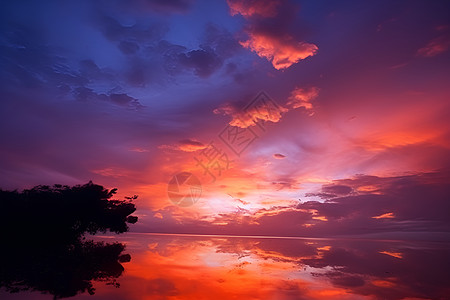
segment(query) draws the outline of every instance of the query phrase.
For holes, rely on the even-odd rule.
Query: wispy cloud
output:
[[[306,109],[307,110],[311,111],[313,110],[313,106],[312,101],[313,100],[318,97],[320,89],[316,87],[298,88],[300,87],[296,88],[292,91],[290,96],[286,105],[287,106],[293,109],[299,108],[302,107]]]
[[[181,140],[177,143],[172,145],[162,145],[158,147],[161,149],[166,149],[177,150],[187,152],[193,152],[204,149],[208,146],[194,139],[183,139],[185,140]]]
[[[450,37],[447,35],[442,35],[429,41],[428,44],[421,48],[417,50],[417,55],[425,57],[433,57],[441,54],[449,50],[450,46]]]

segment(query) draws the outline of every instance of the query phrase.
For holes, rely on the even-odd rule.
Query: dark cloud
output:
[[[48,43],[44,37],[36,33],[33,28],[26,26],[12,27],[2,45],[4,51],[3,62],[4,66],[2,74],[5,79],[13,83],[9,88],[27,88],[38,87],[45,89],[59,88],[65,94],[71,94],[78,100],[86,101],[89,100],[100,100],[122,106],[137,108],[143,107],[138,100],[125,94],[113,93],[106,94],[97,92],[88,86],[92,83],[105,82],[115,88],[120,90],[112,73],[100,69],[96,63],[91,59],[87,59],[79,61],[79,66],[72,66],[68,60],[61,57],[57,48],[53,48],[47,45]]]
[[[327,199],[334,198],[339,196],[343,196],[347,195],[351,193],[353,189],[351,187],[343,185],[333,184],[331,185],[326,185],[322,187],[321,192],[315,193],[307,193],[306,196],[308,197],[315,196],[319,197],[323,199]]]
[[[179,69],[173,65],[178,64],[184,68],[193,70],[195,75],[204,78],[208,77],[221,68],[225,60],[229,59],[238,52],[241,48],[237,40],[229,31],[209,22],[206,26],[202,42],[199,46],[200,49],[196,49],[189,51],[178,46],[173,45],[167,48],[165,52],[166,64],[173,69]]]
[[[214,50],[217,55],[224,59],[231,57],[241,49],[241,47],[237,39],[227,30],[217,25],[212,23],[207,23],[205,30],[205,35],[203,44],[201,46],[210,48]]]
[[[215,52],[210,49],[201,49],[197,50],[193,50],[186,53],[180,54],[179,60],[181,64],[187,68],[193,69],[195,74],[200,77],[207,77],[209,76],[222,66],[222,61]]]
[[[352,192],[352,188],[348,186],[342,185],[325,185],[327,186],[323,186],[322,189],[323,192],[334,193],[334,194],[342,196],[342,195],[346,195]]]
[[[119,48],[122,52],[123,53],[127,55],[134,54],[140,49],[139,45],[137,43],[129,41],[121,41],[118,46]]]
[[[99,68],[99,66],[91,59],[84,59],[86,60],[81,60],[79,64],[79,75],[83,78],[85,83],[90,83],[99,81],[108,82],[112,82],[116,80],[114,75],[112,71]]]
[[[188,10],[191,6],[194,1],[192,0],[148,0],[144,1],[149,5],[149,7],[153,8],[156,10],[167,12],[168,11],[184,12]]]
[[[163,65],[165,70],[171,75],[176,75],[182,68],[180,67],[179,60],[180,55],[187,51],[187,48],[183,46],[170,43],[167,41],[163,40],[158,43],[156,50],[163,58]]]
[[[134,25],[128,26],[124,26],[118,21],[114,18],[107,15],[99,14],[95,19],[94,23],[97,24],[99,30],[103,33],[105,37],[112,41],[116,42],[129,41],[135,41],[141,44],[145,44],[150,45],[155,43],[159,41],[164,35],[167,31],[169,29],[160,23],[154,23],[150,25],[143,25],[138,23]]]
[[[2,51],[1,63],[3,66],[0,73],[5,81],[9,82],[15,86],[30,87],[36,87],[43,86],[50,83],[56,87],[63,84],[70,85],[84,85],[88,80],[80,75],[69,67],[67,59],[60,55],[55,47],[49,46],[43,34],[31,26],[11,23],[5,33],[5,35],[0,44]]]
[[[236,39],[226,30],[210,23],[206,25],[205,32],[198,49],[189,49],[181,45],[171,43],[163,39],[169,29],[162,23],[154,23],[150,26],[137,23],[131,26],[125,26],[114,18],[107,15],[100,15],[96,20],[96,24],[105,37],[116,44],[119,50],[130,58],[129,68],[125,73],[127,82],[134,86],[144,86],[156,80],[160,81],[163,77],[161,73],[165,71],[171,76],[178,76],[185,70],[192,70],[195,75],[202,78],[207,78],[222,67],[224,61],[238,52],[241,48]]]
[[[125,94],[110,94],[109,97],[111,101],[119,105],[124,106],[130,106],[136,108],[142,107],[138,100]]]
[[[185,13],[190,10],[192,6],[195,1],[193,0],[130,0],[120,0],[116,2],[118,3],[118,8],[131,11],[140,13],[145,12],[153,12],[165,14],[178,13]]]
[[[99,94],[95,92],[91,89],[84,87],[79,87],[74,91],[74,95],[77,100],[82,101],[107,101],[115,104],[121,106],[128,107],[136,109],[143,108],[143,107],[137,99],[123,93],[115,93],[105,94],[101,93]]]
[[[86,59],[88,60],[84,60],[80,61],[80,71],[81,73],[89,76],[90,77],[97,77],[101,72],[100,68],[96,65],[94,61],[90,59]]]
[[[392,231],[447,231],[450,227],[450,218],[444,211],[450,208],[450,204],[446,199],[450,192],[450,182],[442,178],[444,174],[448,175],[448,171],[444,170],[440,172],[394,177],[360,176],[350,179],[336,181],[338,186],[325,186],[324,192],[344,193],[352,191],[356,191],[350,195],[337,197],[323,203],[313,201],[300,204],[296,208],[303,209],[311,209],[316,210],[318,215],[323,216],[329,220],[320,224],[316,229],[323,233],[327,231],[333,231],[340,234],[381,232]],[[391,213],[395,217],[373,219],[373,217]]]
[[[330,272],[326,274],[328,275],[327,276],[331,281],[334,285],[349,288],[354,288],[364,286],[365,282],[365,281],[362,276],[356,276],[347,274],[340,272]]]

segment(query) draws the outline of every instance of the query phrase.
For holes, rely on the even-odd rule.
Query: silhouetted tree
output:
[[[52,294],[56,298],[70,297],[82,292],[94,293],[93,280],[101,281],[118,286],[116,279],[124,272],[121,263],[131,260],[128,254],[123,255],[124,245],[119,243],[108,244],[86,240],[83,234],[109,231],[122,234],[128,230],[127,223],[136,223],[137,217],[131,215],[135,210],[135,206],[132,202],[137,196],[130,197],[125,200],[111,200],[117,189],[108,190],[99,185],[90,183],[73,187],[58,185],[50,186],[38,186],[21,192],[0,190],[0,230],[2,241],[0,249],[0,286],[11,292],[17,292],[23,290],[34,290]]]

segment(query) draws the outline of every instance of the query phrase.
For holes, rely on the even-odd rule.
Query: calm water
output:
[[[450,299],[450,277],[449,273],[450,259],[450,243],[337,239],[300,239],[203,236],[136,234],[130,233],[118,236],[117,240],[127,245],[126,252],[132,255],[131,261],[123,264],[125,271],[117,280],[121,284],[119,288],[100,282],[95,283],[95,295],[81,294],[71,299],[278,299]],[[37,292],[25,292],[11,294],[1,291],[0,299],[52,299],[52,295],[43,295]],[[105,240],[112,241],[117,237],[101,237]]]

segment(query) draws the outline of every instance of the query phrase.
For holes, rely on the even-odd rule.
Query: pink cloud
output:
[[[248,25],[245,30],[249,37],[246,41],[239,41],[242,46],[254,52],[260,57],[264,58],[271,62],[274,68],[278,70],[282,70],[288,68],[299,61],[316,54],[318,47],[313,44],[301,41],[297,41],[290,32],[289,25],[295,17],[292,12],[296,10],[295,5],[290,5],[289,3],[276,0],[261,1],[253,0],[228,0],[227,2],[230,8],[230,12],[233,16],[239,14],[248,20]],[[272,29],[275,29],[275,33]]]
[[[250,38],[246,41],[239,43],[244,47],[254,52],[259,56],[265,58],[270,61],[275,69],[280,70],[288,68],[292,65],[308,57],[313,56],[317,53],[318,47],[314,44],[303,42],[298,42],[288,35],[284,38],[273,37],[271,36],[259,33],[250,33]]]
[[[377,219],[395,218],[395,217],[394,213],[390,212],[389,213],[385,213],[377,216],[372,217],[372,218]]]
[[[287,107],[288,106],[294,109],[298,108],[303,107],[308,110],[312,110],[313,108],[311,101],[315,99],[319,94],[319,88],[315,87],[309,87],[307,88],[297,88],[292,91],[287,103]]]
[[[158,147],[161,149],[166,149],[177,150],[187,152],[193,152],[204,149],[208,146],[196,140],[192,139],[185,139],[180,141],[176,144],[174,145],[162,145]]]
[[[259,1],[261,0],[226,0],[230,8],[230,14],[233,16],[239,14],[245,17],[249,17],[257,15],[264,17],[274,17],[277,13],[277,7],[281,2],[277,0]]]
[[[285,108],[279,107],[276,109],[271,109],[271,107],[265,106],[255,107],[251,107],[245,111],[237,107],[236,104],[230,103],[225,103],[218,108],[213,111],[216,114],[230,115],[233,119],[228,123],[232,126],[243,128],[247,128],[251,126],[255,126],[258,121],[269,121],[275,123],[279,122],[281,118],[283,113],[289,111]]]
[[[427,45],[421,48],[417,51],[417,55],[425,57],[433,57],[445,52],[450,48],[450,38],[447,36],[441,36],[431,40]]]

